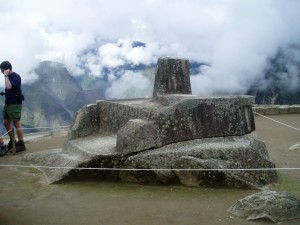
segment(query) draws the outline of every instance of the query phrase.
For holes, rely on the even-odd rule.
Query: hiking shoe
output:
[[[1,157],[7,154],[9,150],[8,149],[7,145],[3,143],[1,144],[0,145],[0,157]]]
[[[11,140],[10,140],[7,146],[8,150],[11,150],[12,148],[12,144]],[[15,145],[17,145],[17,142],[15,140]]]
[[[26,149],[25,145],[23,141],[23,139],[21,142],[21,140],[17,142],[16,145],[16,152],[19,152],[27,150]]]
[[[26,149],[26,148],[23,141],[20,141],[16,142],[15,146],[16,150],[16,153],[23,151],[27,150]],[[8,144],[8,149],[10,153],[13,153],[12,148],[12,144],[10,140]]]

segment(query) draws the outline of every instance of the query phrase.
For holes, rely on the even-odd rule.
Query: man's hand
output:
[[[10,74],[10,70],[8,69],[6,70],[4,70],[3,73],[6,77],[7,76]]]

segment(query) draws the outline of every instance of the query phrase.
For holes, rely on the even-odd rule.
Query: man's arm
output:
[[[10,90],[11,88],[12,90],[12,85],[9,79],[9,77],[8,77],[11,71],[9,70],[5,70],[4,72],[5,80],[5,84],[6,88]]]

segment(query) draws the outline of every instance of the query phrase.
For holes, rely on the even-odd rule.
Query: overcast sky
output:
[[[46,1],[36,0],[0,0],[0,13],[1,27],[0,42],[1,46],[0,55],[0,61],[7,60],[11,61],[15,71],[21,75],[24,82],[29,82],[35,78],[30,72],[41,60],[49,60],[62,62],[73,75],[80,75],[83,71],[77,66],[83,63],[90,69],[93,76],[102,76],[101,71],[103,67],[114,67],[129,63],[137,64],[142,63],[146,64],[155,63],[160,56],[170,56],[186,58],[192,61],[204,62],[211,65],[202,70],[201,74],[192,78],[192,89],[194,94],[209,94],[215,91],[243,92],[252,80],[262,75],[262,71],[266,66],[266,58],[273,55],[279,47],[284,47],[292,43],[299,43],[300,31],[300,1],[296,0],[98,0],[50,0]],[[133,86],[135,80],[142,82],[134,77],[141,75],[124,71],[124,82],[132,81]],[[131,41],[138,41],[146,43],[146,47],[131,48]],[[93,54],[89,53],[88,49],[94,49]],[[3,86],[3,76],[0,82]]]

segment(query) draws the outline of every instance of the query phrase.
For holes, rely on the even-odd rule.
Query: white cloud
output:
[[[150,80],[138,73],[135,73],[131,71],[125,71],[124,73],[119,79],[115,79],[115,77],[110,76],[111,82],[112,80],[111,86],[107,89],[106,93],[106,97],[110,99],[118,99],[122,98],[126,99],[133,98],[137,98],[152,97],[152,92],[153,88],[152,84]]]
[[[211,65],[196,77],[192,78],[193,92],[204,94],[216,91],[229,92],[241,92],[245,90],[250,81],[262,75],[262,71],[266,66],[266,57],[273,55],[279,46],[284,46],[294,42],[299,42],[300,28],[296,23],[299,19],[300,1],[294,0],[199,0],[189,0],[185,1],[177,0],[143,0],[139,1],[131,0],[104,0],[100,1],[88,0],[53,0],[49,1],[29,0],[24,1],[14,0],[1,0],[0,16],[3,26],[0,38],[1,47],[0,60],[10,60],[16,71],[20,73],[25,81],[33,79],[29,71],[41,60],[53,60],[65,63],[69,71],[75,75],[84,73],[81,66],[85,65],[92,75],[101,77],[103,67],[115,67],[128,63],[137,64],[141,63],[146,64],[155,63],[158,57],[165,55],[186,58],[192,61],[205,62]],[[146,47],[140,47],[132,48],[131,41],[140,41],[146,43]]]
[[[101,59],[103,65],[107,67],[116,67],[120,66],[124,64],[123,55],[122,53],[123,49],[122,47],[118,47],[118,44],[116,43],[109,43],[104,45],[99,48],[99,56]]]
[[[43,49],[42,53],[36,55],[35,57],[40,61],[50,60],[51,61],[63,62],[69,70],[73,75],[80,75],[84,72],[79,68],[80,62],[81,64],[79,54],[83,52],[86,48],[94,43],[93,35],[86,33],[76,34],[69,31],[64,32],[48,33],[42,30],[42,34],[47,44]]]
[[[134,64],[132,65],[144,64],[148,65],[155,62],[153,55],[155,55],[155,48],[156,46],[150,43],[145,46],[132,46],[133,41],[135,40],[127,38],[125,39],[119,39],[118,42],[112,43],[108,43],[101,46],[98,50],[99,63],[100,63],[105,67],[113,68],[127,64]]]

